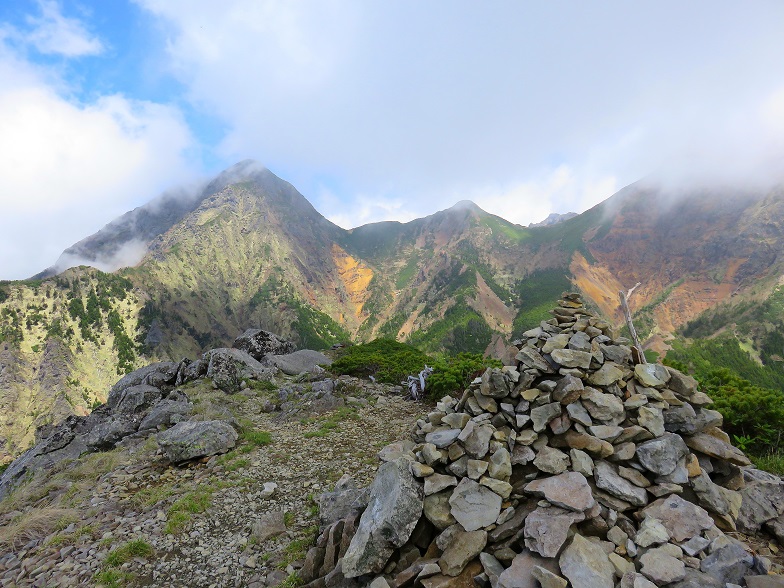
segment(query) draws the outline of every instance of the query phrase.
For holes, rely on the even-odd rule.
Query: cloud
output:
[[[579,210],[611,194],[605,192],[656,172],[683,182],[744,182],[778,175],[781,136],[764,117],[778,118],[778,92],[784,82],[784,71],[776,58],[784,49],[784,40],[778,26],[784,7],[768,2],[755,8],[729,3],[714,11],[709,4],[664,2],[645,7],[613,3],[564,11],[554,5],[509,3],[481,11],[468,1],[422,7],[418,2],[368,3],[320,1],[282,3],[252,0],[227,0],[216,5],[208,0],[136,0],[159,20],[167,39],[167,63],[195,105],[224,122],[228,130],[216,150],[226,160],[255,157],[294,183],[307,195],[318,194],[318,178],[330,173],[342,186],[345,211],[331,215],[355,226],[366,212],[354,195],[377,194],[403,203],[397,211],[446,208],[454,203],[453,196],[476,199],[519,220],[540,220],[553,211]],[[570,170],[571,179],[561,186],[557,179],[560,166]]]
[[[90,102],[76,102],[64,91],[65,85],[56,70],[42,68],[26,60],[22,54],[0,40],[0,150],[3,167],[0,181],[0,279],[23,279],[51,265],[65,248],[93,232],[123,212],[150,199],[173,181],[182,180],[195,174],[186,161],[193,142],[189,129],[176,108],[147,101],[133,100],[119,94],[101,96]],[[70,50],[77,51],[75,43]]]
[[[532,179],[505,186],[487,186],[473,195],[472,199],[483,209],[517,224],[524,225],[543,221],[553,211],[561,213],[586,210],[606,199],[618,189],[617,179],[613,176],[594,178],[583,172],[578,172],[566,165],[562,165],[557,168],[545,171]]]
[[[39,0],[37,4],[40,10],[40,15],[36,16],[30,15],[26,17],[27,30],[11,29],[7,31],[8,38],[18,43],[33,46],[39,53],[51,55],[59,55],[70,58],[97,55],[104,51],[104,45],[99,38],[89,33],[83,23],[77,19],[65,17],[62,13],[59,3],[54,0]]]

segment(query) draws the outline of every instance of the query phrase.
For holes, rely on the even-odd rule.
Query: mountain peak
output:
[[[480,213],[484,213],[486,212],[477,205],[477,204],[470,200],[461,200],[447,210],[452,211],[466,211],[464,210]]]

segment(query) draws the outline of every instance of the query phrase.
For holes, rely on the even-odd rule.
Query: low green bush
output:
[[[367,378],[372,375],[377,381],[392,384],[400,384],[409,375],[418,374],[426,365],[432,365],[435,360],[416,348],[390,339],[378,339],[368,343],[347,347],[342,351],[341,355],[329,368],[333,373]]]

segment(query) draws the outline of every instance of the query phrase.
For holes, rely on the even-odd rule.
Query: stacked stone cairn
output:
[[[772,563],[727,533],[732,531],[757,532],[764,523],[775,524],[784,509],[784,485],[780,479],[750,467],[750,462],[721,429],[722,418],[691,376],[658,364],[634,363],[627,339],[613,339],[610,325],[585,308],[578,294],[565,293],[548,321],[525,333],[516,344],[514,364],[487,370],[460,398],[444,397],[426,419],[416,422],[412,440],[393,444],[379,452],[382,463],[367,496],[343,480],[336,492],[322,496],[322,532],[299,573],[308,587],[353,586],[377,588],[487,586],[494,588],[652,588],[707,588],[784,586],[781,576],[768,575]]]

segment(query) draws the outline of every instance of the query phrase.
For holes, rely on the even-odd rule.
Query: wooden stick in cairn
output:
[[[638,364],[640,363],[644,364],[647,363],[642,346],[632,320],[632,316],[627,301],[633,292],[641,283],[638,282],[635,286],[631,288],[628,292],[620,291],[619,296],[622,310],[634,344],[633,347],[633,354],[634,362]]]

